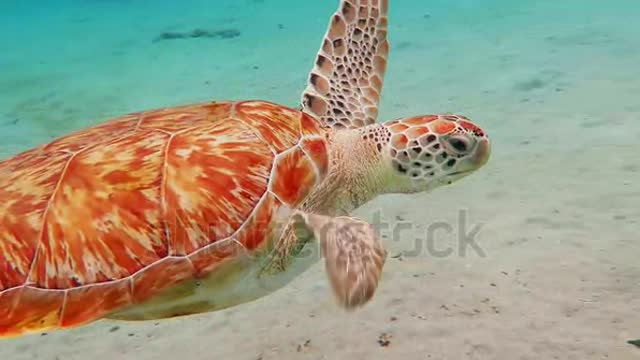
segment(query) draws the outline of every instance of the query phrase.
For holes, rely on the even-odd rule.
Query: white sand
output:
[[[592,9],[598,1],[531,1],[529,7],[493,0],[476,6],[474,1],[435,1],[429,6],[422,0],[391,1],[393,50],[381,115],[383,120],[427,112],[462,112],[484,125],[494,141],[494,155],[486,168],[452,186],[416,196],[382,196],[356,213],[371,221],[378,212],[390,226],[400,222],[412,224],[395,242],[388,233],[387,246],[391,253],[380,288],[374,300],[361,311],[345,315],[333,302],[321,266],[316,266],[286,288],[266,298],[225,311],[156,323],[99,322],[84,328],[0,342],[0,359],[122,360],[297,359],[639,359],[640,350],[625,341],[640,338],[640,95],[640,48],[637,44],[639,7],[634,1],[612,0],[606,8]],[[329,15],[335,5],[315,5],[292,18],[285,3],[266,0],[249,13],[233,15],[230,24],[243,30],[242,42],[200,42],[187,40],[153,46],[149,42],[158,26],[144,21],[139,38],[106,59],[87,55],[78,60],[96,64],[64,67],[64,60],[38,75],[0,103],[5,117],[23,114],[19,123],[3,125],[0,152],[8,154],[55,133],[63,133],[82,123],[62,123],[67,119],[95,119],[146,108],[216,98],[266,98],[294,106],[312,58]],[[457,247],[459,211],[465,211],[467,228],[482,226],[476,239],[485,256],[468,249],[466,255],[436,256],[426,248],[425,231],[436,222],[454,225],[455,233],[436,232],[435,248]],[[423,238],[420,256],[406,254],[416,247],[415,237]],[[15,57],[8,62],[25,73],[13,75],[20,80],[28,75]],[[256,17],[267,30],[242,27]],[[42,124],[43,114],[57,123],[52,129]],[[97,49],[107,56],[117,40]],[[390,343],[382,347],[378,341],[386,336]],[[73,82],[74,68],[83,75]],[[3,75],[3,95],[8,81]]]

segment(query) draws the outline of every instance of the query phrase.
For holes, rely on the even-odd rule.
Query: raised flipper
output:
[[[376,290],[386,258],[386,252],[383,248],[378,234],[372,225],[359,219],[348,217],[332,217],[302,213],[297,213],[295,217],[296,233],[298,237],[314,237],[318,242],[324,262],[327,275],[332,288],[340,305],[350,310],[365,304],[371,299]]]
[[[377,119],[379,103],[389,51],[389,44],[387,38],[387,28],[388,0],[342,0],[339,8],[332,18],[308,80],[308,85],[302,95],[302,110],[314,116],[325,125],[334,128],[356,128],[375,123]]]

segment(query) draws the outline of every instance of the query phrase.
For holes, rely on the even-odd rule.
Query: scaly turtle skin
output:
[[[0,337],[16,336],[31,332],[74,327],[103,318],[138,320],[164,318],[216,310],[250,301],[276,291],[321,258],[339,304],[350,310],[368,302],[376,290],[386,255],[376,231],[367,222],[346,215],[381,193],[426,191],[457,180],[482,167],[488,161],[490,145],[484,131],[463,116],[447,115],[414,116],[384,124],[376,123],[389,47],[386,37],[388,0],[344,0],[333,16],[304,91],[300,111],[264,101],[214,102],[129,114],[58,139],[0,162]]]

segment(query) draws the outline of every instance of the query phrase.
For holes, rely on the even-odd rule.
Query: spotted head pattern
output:
[[[421,181],[451,177],[468,173],[483,165],[489,157],[489,142],[485,132],[466,117],[458,115],[427,115],[411,117],[386,123],[382,126],[373,128],[365,136],[377,143],[377,149],[387,157],[396,173],[417,181]]]

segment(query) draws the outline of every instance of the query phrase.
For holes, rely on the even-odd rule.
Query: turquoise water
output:
[[[3,24],[0,45],[1,86],[0,107],[4,137],[0,153],[7,155],[53,136],[126,112],[216,98],[262,98],[295,106],[335,1],[310,2],[299,8],[287,1],[189,1],[182,3],[163,1],[100,1],[68,0],[54,2],[26,1],[4,1],[0,7]],[[554,1],[437,1],[403,0],[391,5],[391,39],[393,46],[380,118],[393,118],[411,113],[450,111],[480,116],[481,123],[492,128],[494,136],[522,138],[526,134],[515,134],[499,125],[521,123],[506,119],[514,116],[595,117],[608,113],[620,117],[637,110],[638,84],[632,76],[640,54],[637,44],[637,2],[618,0],[599,7],[600,2],[565,1],[560,5]],[[207,38],[152,42],[161,32],[186,32],[199,28],[210,30],[236,29],[242,35],[231,39]],[[556,125],[569,130],[571,120]]]
[[[424,217],[454,218],[459,207],[472,210],[476,220],[484,223],[483,237],[490,255],[486,258],[438,260],[429,265],[391,260],[390,274],[378,301],[346,325],[340,322],[342,315],[327,301],[317,305],[314,300],[326,294],[321,271],[315,268],[289,289],[243,308],[165,325],[117,325],[127,330],[112,331],[113,323],[93,325],[89,336],[81,330],[0,342],[1,359],[166,359],[259,358],[324,359],[397,358],[494,359],[505,353],[514,359],[634,359],[640,352],[624,342],[640,336],[640,220],[640,2],[636,0],[510,0],[390,0],[390,38],[392,47],[380,112],[381,121],[417,114],[449,112],[466,114],[484,127],[493,139],[494,155],[486,169],[455,186],[421,197],[412,209],[396,196],[385,197],[361,212],[369,215],[374,207],[384,205],[387,216],[427,221]],[[250,0],[57,0],[3,0],[0,5],[0,158],[5,158],[69,132],[124,113],[214,99],[264,99],[296,107],[336,1]],[[512,275],[519,268],[523,277],[499,286],[499,314],[473,316],[487,290],[478,285],[499,282],[501,270]],[[419,269],[443,275],[426,285],[410,275]],[[198,28],[210,36],[158,40],[164,33],[187,34]],[[394,333],[391,347],[380,347],[376,339],[380,333]],[[441,315],[443,303],[463,308],[451,316]],[[524,282],[535,288],[529,293],[521,291]],[[421,294],[422,299],[406,300],[408,294]],[[464,279],[464,292],[459,290],[457,280]]]

